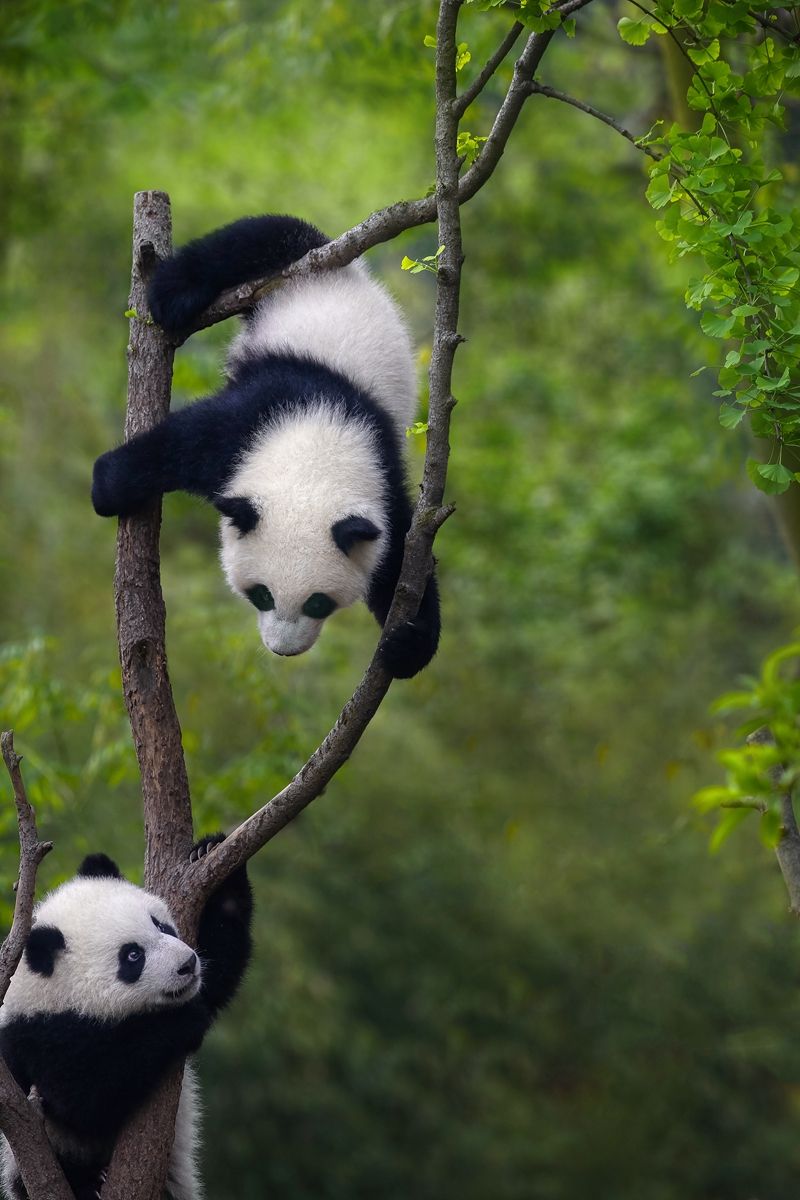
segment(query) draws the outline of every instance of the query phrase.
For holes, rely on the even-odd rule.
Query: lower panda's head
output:
[[[177,936],[172,917],[164,901],[123,879],[116,865],[104,855],[91,855],[83,862],[77,876],[54,890],[37,905],[25,952],[11,983],[2,1009],[5,1020],[14,1016],[65,1012],[116,1020],[132,1014],[183,1004],[192,998],[200,988],[201,968],[197,954]]]

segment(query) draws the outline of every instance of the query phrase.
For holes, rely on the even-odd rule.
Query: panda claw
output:
[[[225,840],[225,834],[220,832],[215,834],[207,835],[199,840],[192,849],[189,856],[189,861],[195,863],[208,854],[218,845]]]

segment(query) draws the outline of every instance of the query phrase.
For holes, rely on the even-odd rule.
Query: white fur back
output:
[[[383,286],[373,279],[363,261],[338,270],[292,280],[267,293],[258,304],[251,322],[232,343],[228,354],[231,366],[255,352],[271,351],[305,355],[342,374],[371,395],[390,416],[400,437],[415,417],[417,401],[416,374],[413,348],[402,313]]]

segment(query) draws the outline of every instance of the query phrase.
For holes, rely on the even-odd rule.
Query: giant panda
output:
[[[255,606],[263,645],[279,655],[300,655],[316,641],[326,616],[363,598],[381,626],[385,623],[402,563],[404,540],[411,518],[403,460],[404,435],[417,407],[414,355],[405,322],[393,300],[360,261],[340,269],[284,281],[255,304],[229,349],[226,384],[218,394],[173,412],[155,428],[102,455],[95,464],[92,501],[100,516],[132,515],[162,493],[180,489],[201,495],[221,513],[221,560],[230,588]],[[278,272],[327,240],[318,229],[294,217],[271,215],[240,220],[187,245],[157,266],[147,291],[152,317],[169,333],[179,338],[222,290]],[[394,677],[411,677],[428,664],[438,645],[440,625],[437,585],[430,577],[417,617],[383,637],[378,653]]]
[[[76,877],[56,888],[37,905],[27,944],[0,1011],[0,1050],[21,1089],[41,1106],[47,1133],[77,1200],[94,1200],[98,1197],[118,1132],[130,1116],[145,1102],[172,1065],[197,1050],[220,1009],[233,997],[249,960],[252,899],[245,866],[236,870],[208,899],[201,914],[196,951],[178,937],[173,918],[162,899],[123,879],[114,861],[96,853],[84,859]],[[199,1131],[197,1084],[190,1064],[186,1064],[165,1193],[172,1200],[199,1200],[201,1193],[196,1161]],[[26,1192],[10,1146],[3,1137],[0,1147],[3,1186],[7,1200],[26,1200]],[[216,833],[199,841],[192,851],[193,860],[211,851],[224,837]]]

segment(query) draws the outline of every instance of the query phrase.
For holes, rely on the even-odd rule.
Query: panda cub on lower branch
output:
[[[311,647],[330,613],[364,598],[380,625],[385,623],[399,573],[411,514],[403,462],[404,435],[416,412],[415,361],[405,322],[394,302],[361,261],[342,268],[286,281],[257,301],[229,350],[227,385],[217,394],[171,414],[154,429],[101,456],[94,467],[93,503],[100,516],[132,514],[166,491],[183,490],[203,496],[221,511],[221,563],[231,588],[255,606],[262,643],[279,655],[298,655]],[[316,228],[288,215],[245,218],[188,245],[157,267],[147,291],[152,315],[165,330],[179,337],[223,290],[279,271],[328,240]],[[440,631],[438,592],[431,576],[416,618],[384,637],[379,650],[384,664],[395,677],[411,677],[427,665],[436,650]]]
[[[0,1050],[22,1091],[40,1101],[47,1133],[77,1200],[96,1200],[120,1128],[154,1091],[172,1064],[197,1050],[220,1009],[233,997],[249,960],[252,899],[245,866],[237,870],[208,898],[201,917],[196,951],[179,939],[165,902],[122,878],[116,865],[103,854],[88,856],[75,878],[55,889],[38,904],[26,948],[0,1011]],[[185,1067],[166,1191],[171,1200],[198,1200],[202,1193],[195,1160],[199,1131],[197,1084],[190,1064]],[[3,1185],[7,1200],[25,1200],[26,1192],[10,1147],[4,1137],[0,1145]],[[219,834],[202,839],[191,851],[194,859],[210,851],[224,838]]]

